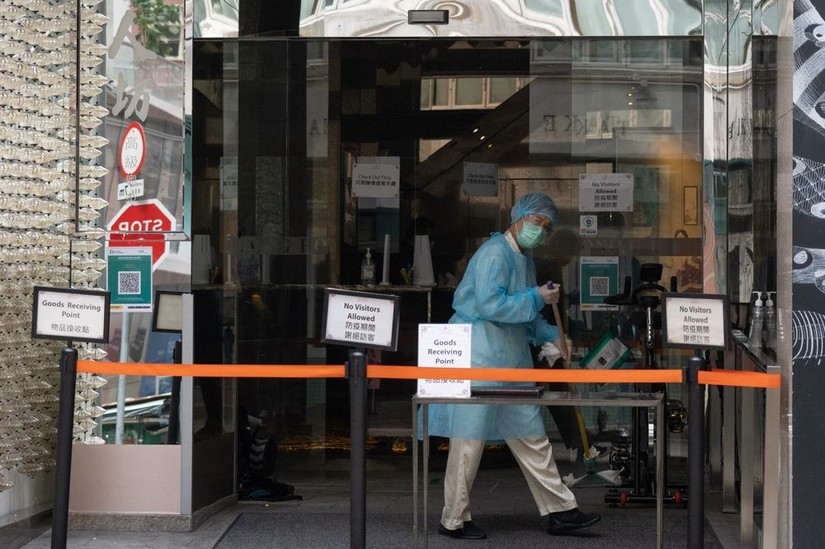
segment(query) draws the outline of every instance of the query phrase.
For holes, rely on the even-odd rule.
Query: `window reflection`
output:
[[[232,340],[212,339],[233,350],[222,359],[244,363],[344,363],[347,350],[318,344],[324,287],[361,287],[360,266],[369,247],[380,282],[386,264],[389,287],[373,286],[369,291],[390,291],[401,295],[401,346],[397,352],[373,353],[370,360],[387,364],[416,364],[416,327],[423,322],[446,322],[451,315],[452,292],[475,249],[491,232],[507,228],[511,200],[522,193],[540,190],[554,196],[561,212],[551,240],[567,250],[560,256],[554,244],[535,253],[537,262],[566,288],[566,312],[578,350],[586,350],[600,336],[607,314],[583,312],[577,304],[580,257],[618,257],[619,277],[637,277],[640,263],[662,263],[664,285],[674,276],[680,288],[694,288],[701,275],[701,199],[686,203],[687,189],[702,197],[700,64],[694,54],[700,39],[634,40],[559,39],[534,41],[390,40],[299,41],[247,40],[239,50],[245,69],[239,72],[227,67],[228,51],[217,55],[210,44],[200,45],[196,75],[196,127],[214,129],[196,142],[194,229],[208,237],[208,262],[224,276],[208,280],[198,289],[221,296],[218,321]],[[277,424],[281,451],[336,451],[345,432],[345,388],[340,380],[238,380],[238,398],[249,413]],[[578,192],[580,174],[627,173],[633,176],[633,211],[581,211]],[[404,429],[414,382],[382,380],[371,387],[376,412],[371,429]],[[378,181],[388,165],[398,168],[398,197],[360,196],[353,192],[354,167],[361,161],[373,166]],[[436,287],[417,287],[401,272],[413,268],[415,238],[428,238]],[[230,204],[220,171],[230,157],[237,163],[237,199]],[[594,234],[579,235],[581,217],[592,213],[599,227]],[[492,193],[472,181],[478,174],[492,174]]]
[[[522,36],[600,36],[623,35],[631,36],[696,35],[701,29],[702,6],[691,0],[662,0],[653,4],[634,2],[595,3],[590,0],[560,0],[549,2],[516,1],[505,7],[497,3],[461,1],[443,5],[451,14],[448,25],[407,25],[407,13],[388,0],[300,0],[300,35],[304,37],[377,37]],[[586,17],[573,17],[569,14],[585,14]]]

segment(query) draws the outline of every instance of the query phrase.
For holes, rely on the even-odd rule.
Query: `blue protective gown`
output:
[[[557,327],[549,325],[540,313],[545,305],[536,288],[536,270],[532,257],[518,252],[512,248],[503,234],[496,233],[478,249],[471,259],[466,272],[454,295],[453,307],[455,312],[449,323],[466,323],[472,325],[472,344],[471,362],[473,368],[533,368],[533,360],[530,345],[539,346],[558,337]],[[429,435],[487,440],[544,436],[546,432],[539,405],[430,405]],[[507,386],[507,382],[474,381],[472,386]]]

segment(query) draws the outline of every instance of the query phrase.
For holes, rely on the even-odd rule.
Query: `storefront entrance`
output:
[[[320,344],[324,288],[337,286],[400,295],[401,329],[398,352],[370,353],[371,363],[417,365],[417,325],[449,321],[453,291],[474,251],[491,232],[507,229],[512,200],[525,192],[542,191],[553,197],[562,212],[549,244],[535,254],[540,277],[561,283],[566,294],[564,321],[580,359],[612,328],[632,350],[639,340],[631,311],[607,311],[590,301],[620,292],[626,275],[638,284],[641,264],[662,264],[661,283],[684,291],[702,287],[702,39],[380,39],[321,40],[261,38],[194,42],[192,216],[196,362],[252,364],[343,364],[348,349]],[[247,418],[258,426],[257,435],[273,442],[281,461],[297,456],[316,467],[349,452],[347,382],[322,379],[237,379],[196,383],[195,460],[210,475],[216,446],[205,441],[230,434]],[[409,397],[417,390],[415,381],[372,380],[370,388],[370,452],[378,457],[409,453]],[[585,200],[579,193],[581,175],[595,179],[600,174],[631,174],[623,196],[632,206]],[[415,239],[428,236],[433,274],[413,271]],[[616,266],[598,281],[581,274],[583,256]],[[376,265],[374,286],[362,287],[362,263],[368,252]],[[199,461],[199,443],[212,455]],[[586,417],[596,430],[598,410]],[[628,420],[620,415],[609,420],[612,425]],[[221,452],[233,450],[229,437]]]

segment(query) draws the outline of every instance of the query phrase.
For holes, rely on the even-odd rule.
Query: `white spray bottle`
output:
[[[776,342],[776,308],[771,295],[777,293],[772,291],[767,291],[767,299],[765,303],[765,320],[764,318],[765,326],[765,345],[770,348],[775,348]]]
[[[362,262],[361,267],[361,284],[371,286],[375,284],[375,264],[372,258],[371,249],[368,247],[365,257]]]
[[[753,348],[761,348],[762,344],[762,336],[764,321],[764,311],[763,302],[761,298],[761,292],[755,290],[756,298],[751,317],[751,323],[749,335],[749,345]]]

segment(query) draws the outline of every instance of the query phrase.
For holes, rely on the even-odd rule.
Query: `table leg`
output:
[[[412,407],[412,437],[411,445],[412,451],[413,481],[413,523],[414,543],[413,547],[418,548],[418,511],[419,507],[418,498],[418,439],[417,434],[418,424],[418,408],[417,403],[413,400]]]
[[[665,459],[665,449],[664,444],[665,436],[664,429],[666,428],[664,415],[665,403],[663,398],[656,407],[656,475],[656,490],[657,494],[656,498],[657,516],[657,548],[662,549],[663,545],[663,518],[665,483],[664,467]]]
[[[428,418],[429,412],[427,403],[422,403],[422,410],[423,414],[422,419],[423,426],[422,430],[423,442],[423,525],[424,545],[425,549],[428,547],[428,467],[430,446],[429,442],[428,425]]]

